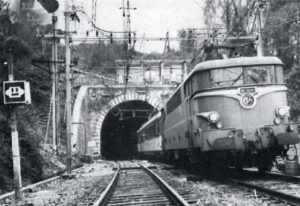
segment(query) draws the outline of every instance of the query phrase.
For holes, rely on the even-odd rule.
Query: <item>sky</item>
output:
[[[145,35],[145,37],[165,37],[167,31],[169,31],[171,37],[177,37],[177,31],[183,28],[197,27],[195,28],[204,27],[203,7],[205,0],[130,0],[130,7],[136,7],[137,9],[131,12],[131,20],[132,30],[137,32],[137,36],[141,37]],[[122,11],[119,9],[122,5],[122,0],[97,0],[97,18],[96,25],[101,28],[108,30],[118,31],[122,31],[123,25]],[[145,52],[149,52],[153,51],[162,52],[164,46],[164,42],[159,43],[151,42],[145,42],[145,40],[141,46],[141,42],[137,42],[136,49],[140,49]],[[69,0],[70,4],[72,2],[77,6],[82,6],[84,11],[89,14],[90,18],[92,15],[92,0]],[[79,15],[81,23],[76,25],[76,29],[79,34],[85,35],[86,31],[91,29],[91,27],[87,20],[83,15]],[[57,11],[59,28],[64,29],[64,19],[63,12],[65,8],[64,4],[65,0],[59,0],[60,6],[59,10]],[[37,1],[34,8],[41,11],[41,7]],[[179,47],[173,42],[171,42],[171,48]],[[90,37],[94,35],[94,33],[90,33]],[[19,1],[17,0],[9,0],[12,1]]]

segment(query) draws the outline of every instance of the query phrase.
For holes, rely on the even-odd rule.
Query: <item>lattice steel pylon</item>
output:
[[[122,6],[119,8],[122,9],[123,23],[124,40],[128,38],[128,44],[129,44],[128,48],[132,45],[130,44],[134,41],[130,41],[132,40],[131,21],[131,17],[130,10],[135,10],[138,8],[134,7],[130,7],[130,2],[131,1],[127,0],[126,6],[125,4],[125,0],[122,1]]]
[[[165,43],[164,48],[164,50],[163,53],[165,57],[169,51],[170,53],[170,45],[169,36],[169,32],[167,32],[166,35]]]

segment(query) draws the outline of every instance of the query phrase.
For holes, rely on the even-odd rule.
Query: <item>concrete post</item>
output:
[[[142,76],[143,80],[142,81],[144,85],[145,83],[145,73],[144,62],[142,61],[140,62],[142,71]]]
[[[182,68],[182,80],[188,75],[187,64],[187,62],[186,61],[182,62],[182,66],[181,64]]]
[[[57,149],[57,125],[58,127],[57,120],[57,53],[56,34],[57,16],[53,13],[52,19],[53,31],[52,53],[51,71],[52,73],[52,84],[53,100],[52,104],[53,108],[52,113],[53,111],[52,118],[52,127],[53,131],[52,138],[52,142],[53,150],[56,151]]]
[[[258,35],[258,39],[259,37],[258,41],[257,52],[257,56],[260,56],[258,57],[264,56],[263,45],[263,41],[262,36],[263,32],[262,25],[262,12],[263,11],[259,10],[258,19],[258,30],[259,28]]]
[[[17,125],[17,119],[16,115],[17,111],[15,106],[11,106],[10,117],[11,136],[12,146],[13,166],[14,179],[15,197],[15,202],[18,203],[20,199],[21,201],[22,195],[21,191],[22,185],[21,171],[20,160],[19,143]],[[9,68],[8,77],[9,81],[14,81],[13,64],[13,57],[11,52],[10,51],[8,64]]]
[[[71,101],[71,80],[70,67],[71,57],[70,44],[69,46],[70,40],[70,9],[68,0],[66,0],[65,3],[65,48],[66,46],[65,52],[66,82],[66,123],[67,143],[67,174],[71,176],[72,168],[72,156],[71,135],[71,129],[72,113],[71,109],[72,105]]]
[[[159,64],[159,78],[161,85],[163,80],[162,75],[163,77],[164,65],[162,60]]]
[[[126,66],[124,62],[123,65],[123,84],[126,85]]]

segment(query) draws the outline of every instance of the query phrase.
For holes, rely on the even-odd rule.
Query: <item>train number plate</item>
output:
[[[255,88],[241,88],[240,91],[240,93],[255,93]]]

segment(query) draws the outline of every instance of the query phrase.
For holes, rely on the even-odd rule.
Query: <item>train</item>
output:
[[[290,120],[290,108],[287,103],[287,88],[284,82],[283,65],[282,61],[276,57],[258,57],[240,57],[205,61],[196,65],[162,107],[137,130],[137,150],[140,155],[146,157],[164,157],[168,160],[187,162],[205,168],[216,165],[227,167],[232,166],[237,168],[250,167],[256,167],[263,172],[270,170],[277,156],[285,156],[290,145],[299,144],[299,124]]]

